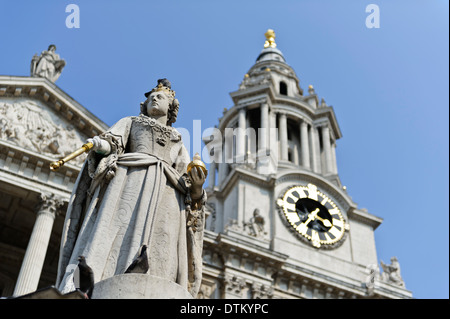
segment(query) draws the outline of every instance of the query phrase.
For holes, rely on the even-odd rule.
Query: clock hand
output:
[[[317,208],[315,210],[311,212],[308,218],[305,222],[305,226],[307,226],[309,222],[310,222],[315,219],[317,214],[320,210],[321,209]]]
[[[331,222],[327,219],[324,219],[319,216],[315,216],[315,218],[321,221],[325,227],[330,227],[332,226]]]

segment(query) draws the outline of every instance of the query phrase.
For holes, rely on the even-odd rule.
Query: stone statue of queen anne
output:
[[[90,151],[76,182],[68,207],[62,237],[57,279],[57,286],[64,293],[74,289],[72,269],[80,255],[85,256],[87,264],[92,268],[96,282],[124,273],[139,254],[143,246],[147,246],[148,262],[148,274],[160,277],[181,285],[195,297],[200,287],[202,267],[205,192],[202,187],[206,177],[205,172],[199,167],[194,167],[187,174],[187,167],[190,160],[189,155],[181,140],[181,136],[172,126],[177,117],[179,105],[168,79],[161,79],[153,90],[145,94],[147,100],[141,104],[140,116],[132,116],[121,119],[106,132],[89,140],[95,147]]]

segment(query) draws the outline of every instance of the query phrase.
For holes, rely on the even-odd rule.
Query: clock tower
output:
[[[200,297],[215,298],[412,298],[412,293],[405,288],[397,260],[390,265],[382,264],[384,272],[379,269],[374,234],[382,219],[357,206],[352,200],[339,178],[336,160],[336,142],[342,135],[333,108],[320,99],[311,85],[304,91],[295,72],[288,64],[275,42],[275,32],[269,29],[265,34],[266,41],[254,64],[244,76],[238,90],[230,93],[233,103],[232,107],[225,109],[214,132],[204,140],[212,159],[209,169],[209,179],[207,208],[209,212],[205,227],[203,280]]]

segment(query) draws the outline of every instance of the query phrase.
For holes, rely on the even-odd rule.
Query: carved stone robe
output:
[[[51,51],[43,51],[37,61],[36,69],[31,71],[32,74],[40,77],[44,77],[48,79],[53,82],[57,80],[61,74],[62,70],[64,67],[66,62],[61,59],[59,55]]]
[[[186,174],[186,168],[190,158],[181,140],[181,136],[175,129],[160,124],[148,116],[141,115],[122,119],[100,136],[111,144],[111,154],[105,158],[91,151],[80,173],[70,200],[63,231],[58,270],[57,285],[62,292],[73,290],[73,271],[78,256],[82,255],[86,257],[87,264],[93,269],[95,282],[123,273],[137,256],[142,245],[146,244],[150,267],[148,273],[177,283],[187,289],[195,298],[200,286],[201,277],[204,210],[190,210],[189,180]],[[205,191],[202,200],[206,200]]]

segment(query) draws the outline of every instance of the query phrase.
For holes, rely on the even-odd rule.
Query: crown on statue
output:
[[[150,91],[146,93],[145,92],[145,97],[148,97],[151,93],[159,91],[163,91],[165,93],[171,98],[175,98],[175,91],[171,90],[171,85],[170,81],[165,78],[163,79],[158,79],[158,83],[157,86]]]

